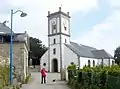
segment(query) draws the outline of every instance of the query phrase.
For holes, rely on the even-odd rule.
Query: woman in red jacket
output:
[[[41,84],[43,84],[43,80],[46,85],[46,74],[47,72],[45,68],[42,68],[41,73]]]

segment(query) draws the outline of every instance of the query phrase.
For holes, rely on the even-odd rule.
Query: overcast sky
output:
[[[47,20],[47,16],[46,18],[48,11],[54,12],[59,10],[58,9],[62,4],[62,11],[67,12],[69,11],[70,12],[71,20],[71,41],[74,41],[80,44],[82,44],[98,48],[99,49],[104,49],[110,53],[113,54],[114,51],[116,47],[120,46],[120,1],[118,0],[1,0],[0,11],[0,22],[4,22],[2,21],[7,20],[9,21],[9,23],[6,24],[10,27],[10,11],[12,9],[15,11],[19,9],[22,10],[28,14],[27,17],[21,18],[19,17],[20,13],[18,13],[14,14],[14,20],[13,31],[16,32],[23,32],[26,30],[30,36],[36,37],[40,39],[46,46],[47,44]]]

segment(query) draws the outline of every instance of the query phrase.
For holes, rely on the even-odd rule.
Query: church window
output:
[[[90,68],[91,65],[89,64],[91,64],[89,59],[88,61],[88,65]]]
[[[65,38],[65,43],[67,43],[67,40]]]
[[[56,44],[56,39],[52,40],[55,42],[52,43]]]
[[[93,59],[93,67],[95,67],[95,61]]]
[[[53,52],[53,54],[56,54],[56,49],[54,47]]]

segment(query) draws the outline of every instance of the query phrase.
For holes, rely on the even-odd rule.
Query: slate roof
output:
[[[4,22],[2,23],[0,23],[0,35],[5,36],[10,36],[10,28],[7,26],[6,25]],[[14,33],[13,31],[13,41],[16,42],[22,42],[26,40],[25,37],[28,35],[25,33]]]
[[[99,50],[95,48],[84,45],[80,44],[80,45],[74,42],[70,42],[70,44],[64,44],[69,48],[75,53],[79,56],[82,57],[95,58],[100,59],[104,58],[102,59],[109,59],[107,58],[113,59],[113,57],[108,53],[104,50]]]
[[[0,23],[0,33],[10,33],[10,28],[3,23]]]

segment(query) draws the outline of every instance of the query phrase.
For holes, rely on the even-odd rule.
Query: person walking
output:
[[[45,68],[42,68],[41,71],[41,84],[43,84],[43,81],[45,85],[46,83],[46,78],[47,72]]]

